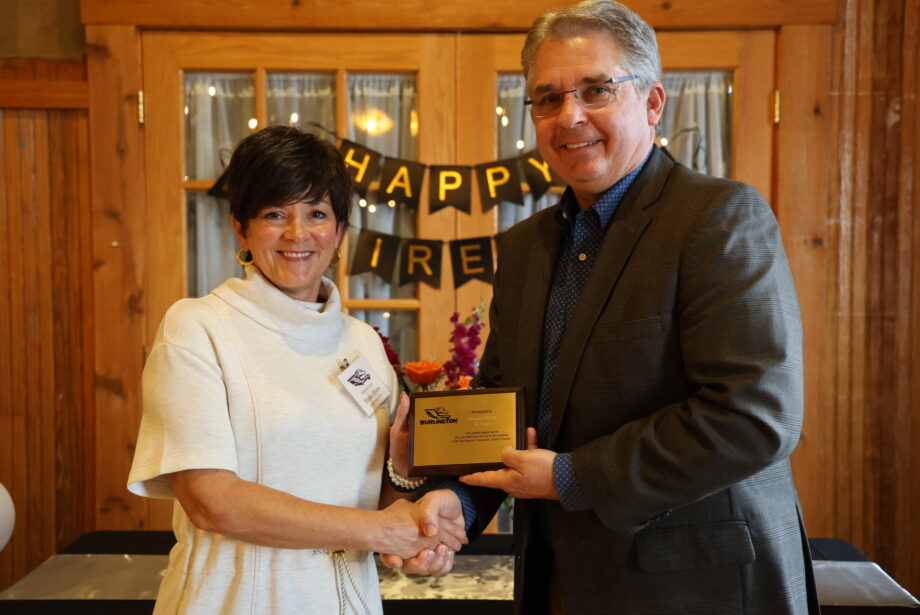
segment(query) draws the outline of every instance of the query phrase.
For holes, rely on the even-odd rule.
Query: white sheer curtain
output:
[[[731,100],[732,88],[730,72],[672,72],[664,74],[664,83],[667,94],[665,110],[659,126],[659,135],[668,139],[668,151],[680,162],[701,172],[720,177],[730,176],[731,144]],[[522,75],[511,74],[498,76],[498,146],[499,158],[511,157],[535,148],[534,126],[523,104],[526,97],[525,81]],[[504,231],[532,214],[557,202],[558,194],[545,195],[535,202],[525,191],[525,206],[503,202],[499,208],[499,233]]]
[[[254,83],[252,73],[212,73],[186,72],[185,77],[186,150],[186,175],[188,179],[216,179],[221,173],[236,143],[251,132],[250,122],[255,116]],[[229,218],[229,207],[226,201],[210,197],[203,193],[190,192],[188,199],[188,261],[189,295],[203,296],[228,278],[243,273],[234,258],[238,245]]]
[[[731,156],[731,114],[732,76],[730,72],[716,71],[712,72],[671,72],[665,74],[664,81],[667,97],[664,113],[659,126],[659,136],[668,139],[667,148],[676,160],[697,171],[717,177],[729,177]]]
[[[416,161],[418,125],[416,99],[416,78],[414,74],[375,74],[350,74],[348,84],[349,108],[349,124],[348,139],[389,157]],[[355,246],[360,230],[365,229],[407,238],[415,236],[416,213],[402,203],[392,207],[382,202],[377,204],[371,191],[363,207],[356,198],[352,211],[350,235],[351,245]],[[404,362],[415,358],[417,343],[417,314],[412,311],[352,311],[353,315],[379,328],[383,334],[390,337],[392,345]],[[372,272],[349,277],[349,293],[351,298],[407,298],[416,296],[416,284],[398,285],[398,279],[385,282]]]

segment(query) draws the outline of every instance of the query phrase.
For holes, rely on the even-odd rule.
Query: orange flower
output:
[[[418,385],[427,385],[435,382],[443,371],[443,367],[439,362],[428,360],[405,363],[403,367],[409,380]]]
[[[454,385],[455,385],[457,389],[470,389],[470,383],[472,380],[472,376],[460,376],[457,381]]]

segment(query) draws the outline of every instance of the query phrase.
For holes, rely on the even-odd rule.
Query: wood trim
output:
[[[345,306],[350,310],[389,311],[401,311],[420,310],[422,303],[417,299],[350,299],[345,302]]]
[[[784,92],[782,118],[778,127],[774,157],[774,204],[797,290],[804,329],[805,415],[801,439],[792,457],[793,468],[807,526],[813,536],[834,536],[834,507],[835,487],[840,481],[840,470],[832,462],[834,427],[822,385],[825,360],[830,344],[826,343],[828,310],[826,286],[829,252],[828,214],[823,204],[828,203],[831,169],[826,161],[832,156],[833,144],[826,138],[831,132],[831,91],[833,34],[831,26],[789,26],[781,29],[778,38],[777,87]]]
[[[87,37],[90,110],[91,189],[93,210],[93,246],[95,330],[95,432],[105,436],[98,439],[96,449],[96,529],[144,529],[149,504],[147,500],[130,496],[125,485],[140,424],[140,384],[143,365],[145,312],[144,308],[145,274],[144,242],[146,234],[145,169],[142,127],[137,122],[137,93],[141,88],[141,58],[138,32],[131,26],[89,26],[86,30]]]
[[[221,0],[190,0],[165,2],[161,0],[81,0],[81,19],[84,24],[132,25],[153,28],[215,28],[219,29],[320,31],[327,30],[360,31],[415,31],[486,32],[525,31],[540,13],[560,7],[558,0],[499,0],[472,5],[462,0],[445,0],[435,3],[424,0],[364,0],[360,3],[331,0],[237,0],[230,4]],[[763,0],[753,3],[748,0],[632,0],[629,5],[654,27],[663,29],[772,27],[794,24],[831,24],[836,18],[837,0],[811,0],[794,4],[786,0]]]
[[[88,83],[84,81],[57,81],[49,80],[31,81],[9,80],[0,80],[0,108],[62,109],[85,109],[89,107]]]

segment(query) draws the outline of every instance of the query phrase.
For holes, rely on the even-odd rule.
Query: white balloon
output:
[[[15,520],[15,509],[10,495],[4,486],[0,483],[0,551],[4,548],[9,540],[14,528]]]

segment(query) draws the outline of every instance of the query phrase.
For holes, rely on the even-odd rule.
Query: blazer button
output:
[[[584,253],[580,253],[578,256],[579,261],[585,262],[584,261],[587,259],[587,255]]]

